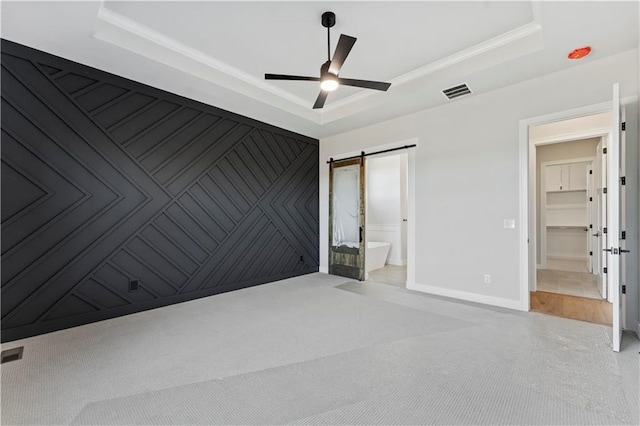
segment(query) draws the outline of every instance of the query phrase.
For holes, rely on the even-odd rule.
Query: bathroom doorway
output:
[[[408,179],[408,156],[406,152],[395,153],[366,157],[366,227],[366,254],[365,259],[366,279],[371,281],[405,288],[407,279],[407,257]]]
[[[320,199],[322,213],[323,201],[326,200],[327,213],[327,238],[320,241],[321,253],[327,253],[327,270],[323,272],[364,281],[370,278],[365,266],[368,254],[365,249],[367,241],[389,243],[387,253],[382,256],[382,268],[371,269],[374,264],[368,264],[370,271],[383,270],[373,274],[378,281],[404,288],[412,288],[415,284],[415,252],[416,248],[415,233],[415,203],[416,153],[419,143],[418,138],[411,138],[387,144],[368,147],[369,152],[361,151],[340,152],[334,156],[327,156],[327,181],[328,197]],[[397,182],[398,191],[393,190],[396,197],[394,203],[400,213],[392,223],[396,228],[400,228],[400,242],[387,241],[388,237],[381,236],[379,231],[372,234],[367,232],[367,224],[372,222],[374,230],[379,229],[377,220],[371,221],[366,220],[368,207],[367,202],[368,175],[366,171],[372,159],[385,157],[396,157],[398,171],[391,180]],[[345,168],[355,166],[348,161],[362,159],[358,164],[358,172]],[[345,176],[341,179],[336,179],[341,165]],[[394,268],[383,269],[391,263],[400,263]],[[400,250],[399,262],[393,249]],[[346,271],[341,270],[345,266],[350,268]],[[380,276],[386,272],[388,277]]]

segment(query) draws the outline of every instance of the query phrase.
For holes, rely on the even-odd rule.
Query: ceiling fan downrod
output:
[[[327,28],[327,53],[328,61],[332,60],[331,59],[330,46],[330,28],[335,25],[335,15],[332,11],[327,11],[322,14],[321,21],[322,25]]]

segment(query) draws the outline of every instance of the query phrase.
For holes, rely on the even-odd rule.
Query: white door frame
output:
[[[536,207],[535,195],[536,191],[535,173],[536,163],[536,145],[545,143],[558,142],[594,137],[593,131],[581,133],[575,133],[559,138],[548,140],[538,140],[536,144],[529,144],[529,126],[545,124],[612,111],[612,105],[610,101],[597,104],[525,119],[519,120],[519,175],[520,197],[519,203],[520,237],[520,298],[522,311],[530,311],[530,297],[529,292],[535,290],[536,276],[536,225],[535,221]],[[605,135],[612,129],[608,128]]]

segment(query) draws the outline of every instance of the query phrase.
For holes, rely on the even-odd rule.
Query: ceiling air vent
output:
[[[452,99],[461,96],[472,93],[466,84],[461,84],[463,85],[460,85],[443,90],[443,92],[447,97],[448,99]]]

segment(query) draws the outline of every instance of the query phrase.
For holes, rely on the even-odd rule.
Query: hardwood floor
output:
[[[541,291],[530,292],[530,310],[536,312],[605,325],[612,325],[612,304],[604,300],[600,300],[589,298],[559,294]]]

